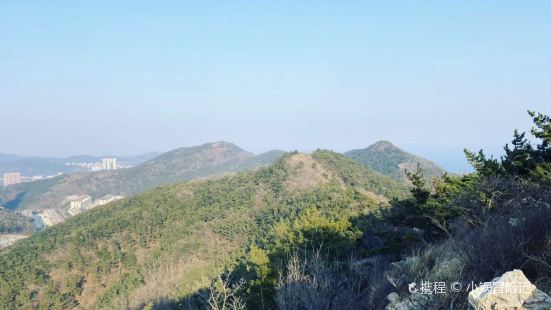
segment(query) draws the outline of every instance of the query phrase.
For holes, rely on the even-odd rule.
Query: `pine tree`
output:
[[[551,117],[540,113],[536,113],[532,111],[528,111],[528,114],[532,117],[533,121],[536,126],[531,131],[534,136],[539,139],[542,139],[542,144],[539,146],[547,148],[548,150],[551,145]]]
[[[538,144],[536,149],[533,153],[534,161],[537,163],[531,172],[532,176],[540,180],[549,182],[551,179],[551,117],[540,113],[536,113],[532,111],[527,111],[532,118],[535,125],[530,132],[537,138],[541,140],[540,144]]]
[[[411,183],[412,183],[413,187],[410,191],[418,204],[425,204],[430,196],[430,190],[427,186],[423,176],[422,169],[418,163],[415,172],[405,171],[407,177]]]
[[[502,174],[503,170],[501,163],[492,157],[488,158],[487,159],[485,155],[482,150],[477,153],[464,149],[465,156],[469,162],[473,167],[479,175],[488,176],[498,174]]]
[[[513,175],[518,175],[522,176],[527,175],[535,168],[536,163],[533,156],[534,154],[534,150],[531,145],[525,137],[525,133],[519,133],[516,129],[514,132],[514,138],[511,143],[512,147],[510,147],[508,143],[504,148],[506,155],[502,159],[502,165],[506,172]]]

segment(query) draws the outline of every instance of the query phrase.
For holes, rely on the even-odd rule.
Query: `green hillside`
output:
[[[342,254],[361,236],[361,232],[351,224],[354,219],[386,205],[386,198],[407,196],[407,189],[404,183],[379,174],[339,154],[328,151],[317,151],[311,155],[294,153],[286,155],[268,167],[211,180],[200,180],[164,186],[115,203],[100,207],[71,218],[65,222],[17,243],[0,256],[0,309],[54,309],[78,307],[86,309],[138,309],[149,303],[182,308],[204,307],[204,293],[212,277],[226,270],[233,270],[246,280],[248,305],[254,308],[265,302],[267,308],[272,299],[274,272],[266,265],[270,262],[276,263],[293,252],[320,241],[328,251]],[[215,150],[210,162],[224,163],[225,156]],[[178,161],[179,156],[166,156],[163,161]],[[236,152],[234,156],[252,158],[241,152]],[[157,167],[154,161],[145,167]],[[150,172],[161,168],[150,168]]]
[[[428,160],[402,150],[391,143],[387,141],[379,141],[364,149],[351,150],[345,153],[346,156],[364,164],[381,173],[400,180],[406,180],[405,170],[414,171],[419,163],[424,176],[428,179],[433,179],[442,176],[445,172],[441,167]]]
[[[51,179],[21,184],[0,189],[0,204],[9,209],[34,209],[55,208],[59,207],[68,195],[90,195],[95,198],[110,194],[122,195],[127,196],[136,194],[160,185],[236,171],[269,164],[284,152],[276,151],[256,156],[241,149],[233,144],[225,142],[204,144],[200,146],[180,148],[163,154],[134,168],[64,175]]]

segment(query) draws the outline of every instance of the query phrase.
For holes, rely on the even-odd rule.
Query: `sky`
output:
[[[247,150],[257,153],[274,149],[309,151],[321,148],[343,151],[364,147],[383,139],[435,161],[450,171],[461,172],[469,169],[462,153],[463,148],[482,149],[499,156],[502,145],[511,140],[513,129],[529,130],[531,126],[528,109],[551,114],[551,1],[138,1],[21,1],[1,0],[0,9],[0,153],[49,156],[89,155],[132,155],[223,140],[235,143]]]

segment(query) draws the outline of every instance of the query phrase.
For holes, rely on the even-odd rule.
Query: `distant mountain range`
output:
[[[109,171],[85,172],[75,171],[55,178],[16,185],[0,189],[0,204],[11,210],[20,209],[32,209],[36,210],[60,207],[66,197],[72,195],[90,195],[95,198],[110,194],[130,196],[161,185],[227,173],[241,171],[270,164],[285,152],[278,150],[256,155],[245,151],[232,143],[224,142],[216,142],[193,147],[183,147],[161,154],[153,153],[132,157],[119,157],[120,162],[137,166],[132,168]],[[406,180],[405,170],[414,170],[419,163],[427,180],[443,175],[445,171],[433,162],[407,152],[386,141],[379,141],[364,149],[351,150],[344,155],[382,174],[401,181]],[[63,159],[32,157],[22,157],[14,155],[0,155],[0,167],[4,164],[14,167],[20,167],[19,171],[23,171],[46,174],[64,169],[69,169],[73,166],[65,166],[65,162],[88,162],[97,161],[102,158],[83,155]]]
[[[364,164],[376,171],[399,180],[406,180],[405,170],[414,171],[419,164],[426,179],[430,180],[436,177],[442,176],[446,171],[434,163],[428,160],[407,152],[387,141],[379,141],[364,149],[357,149],[346,152],[345,156]]]
[[[0,175],[7,172],[19,172],[25,176],[50,175],[54,175],[58,173],[73,173],[87,171],[83,168],[78,166],[68,166],[67,163],[90,162],[96,162],[101,161],[102,157],[84,155],[80,155],[63,158],[28,156],[23,156],[8,154],[0,154]],[[126,166],[136,166],[153,158],[161,154],[158,151],[136,156],[111,156],[117,158],[119,163]]]
[[[9,281],[0,281],[0,309],[17,299],[20,308],[30,309],[48,305],[52,308],[113,309],[141,309],[149,302],[165,304],[165,310],[189,303],[191,309],[203,309],[204,305],[195,306],[192,296],[198,295],[209,277],[228,267],[241,256],[253,240],[264,240],[271,244],[273,239],[291,233],[290,223],[304,229],[304,236],[310,236],[319,230],[309,230],[314,223],[321,223],[331,240],[342,240],[343,236],[330,234],[330,227],[344,227],[347,234],[351,234],[342,218],[354,213],[356,217],[385,205],[389,198],[407,196],[408,189],[405,183],[383,175],[338,153],[319,150],[312,154],[288,153],[266,167],[214,179],[179,183],[165,186],[82,213],[52,228],[20,241],[0,256],[0,266],[10,266],[0,272]],[[77,190],[98,191],[116,189],[132,193],[160,183],[242,169],[274,161],[282,153],[278,151],[256,156],[228,143],[209,143],[202,146],[178,149],[160,156],[136,168],[104,173],[75,174],[64,178],[50,189],[64,196]],[[321,221],[322,214],[335,214],[336,222]],[[36,200],[25,204],[31,205],[40,201]]]
[[[70,218],[66,222],[17,242],[7,252],[0,254],[0,265],[11,266],[3,272],[10,282],[0,282],[0,307],[7,305],[16,297],[24,308],[33,308],[45,300],[51,305],[79,306],[85,309],[108,308],[141,308],[148,302],[165,302],[172,306],[186,302],[189,296],[199,294],[198,290],[205,285],[204,279],[244,252],[253,240],[270,240],[288,235],[291,224],[304,230],[305,237],[311,235],[310,225],[317,222],[323,228],[340,227],[351,233],[342,219],[351,216],[361,223],[362,216],[386,206],[391,199],[409,197],[409,187],[402,170],[414,170],[419,162],[428,177],[439,176],[445,172],[432,162],[402,150],[383,140],[361,150],[355,150],[342,154],[321,149],[311,154],[277,151],[254,155],[229,142],[207,143],[199,146],[179,148],[157,156],[135,167],[126,169],[66,174],[50,179],[9,186],[0,191],[0,204],[11,210],[59,208],[67,196],[86,194],[96,198],[109,194],[131,196],[126,199],[93,209]],[[0,227],[3,231],[29,231],[29,220],[13,212],[3,211]],[[335,216],[336,222],[323,222],[319,214]],[[340,235],[327,235],[340,241]],[[56,277],[40,277],[45,274]],[[75,160],[89,160],[83,157]],[[177,286],[185,282],[187,286]]]
[[[225,142],[209,143],[200,146],[180,148],[160,155],[133,168],[92,172],[82,172],[62,175],[54,178],[10,186],[0,190],[0,205],[12,210],[19,209],[31,209],[36,210],[60,207],[67,196],[74,195],[89,195],[96,198],[109,194],[130,196],[161,185],[182,181],[243,170],[269,164],[285,152],[281,151],[273,151],[255,156],[254,154],[245,151],[233,144]]]

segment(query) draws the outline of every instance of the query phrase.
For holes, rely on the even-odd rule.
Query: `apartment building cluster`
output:
[[[99,206],[107,204],[117,200],[124,199],[125,197],[121,195],[107,195],[99,199],[95,200],[94,204],[96,205],[94,206]]]
[[[45,225],[49,227],[60,223],[64,222],[65,218],[57,211],[53,209],[47,209],[40,213],[40,217],[41,217],[44,224]]]
[[[41,211],[35,210],[25,210],[17,211],[17,213],[32,219],[34,226],[39,229],[45,226],[52,226],[64,222],[65,218],[64,216],[54,209],[46,209]]]
[[[102,166],[103,170],[114,170],[118,169],[117,160],[118,159],[113,157],[109,157],[107,158],[103,158],[102,161]]]
[[[107,204],[111,202],[125,198],[124,196],[116,195],[107,195],[94,201],[89,195],[74,195],[66,197],[63,205],[68,205],[68,209],[66,212],[51,208],[40,211],[36,210],[26,210],[18,211],[19,214],[33,219],[33,224],[38,228],[45,226],[52,226],[64,222],[66,218],[76,215],[99,206]]]
[[[67,163],[64,165],[69,166],[74,166],[78,167],[83,168],[89,171],[99,171],[103,169],[102,167],[102,163],[100,162],[70,162],[72,163]]]
[[[36,210],[26,210],[18,211],[18,213],[22,215],[27,217],[32,218],[35,227],[40,228],[44,226],[52,226],[64,222],[65,217],[56,210],[51,208],[40,211]]]
[[[31,218],[32,218],[34,213],[33,212],[32,210],[23,210],[19,212],[21,215]]]
[[[105,157],[107,158],[103,158],[101,161],[95,162],[81,162],[67,163],[64,165],[69,166],[75,166],[83,168],[90,171],[112,170],[116,170],[122,168],[117,162],[117,158],[113,157]]]
[[[99,206],[107,204],[111,202],[125,198],[124,196],[116,195],[107,195],[99,199],[95,200],[91,197],[87,195],[83,195],[79,196],[74,195],[72,196],[68,196],[65,200],[69,205],[68,213],[72,216],[74,216],[83,212]]]
[[[130,166],[123,166],[119,164],[117,158],[113,157],[107,157],[97,162],[84,162],[66,163],[65,166],[77,166],[85,169],[90,171],[111,170],[115,170],[123,168],[127,168]],[[24,176],[19,172],[9,172],[3,174],[3,185],[6,186],[13,185],[25,182],[29,182],[34,181],[52,178],[58,176],[62,174],[61,172],[54,175],[45,176],[41,175],[31,176]]]
[[[79,214],[84,211],[87,210],[91,209],[95,206],[91,197],[87,195],[78,196],[74,195],[66,197],[66,201],[70,204],[69,205],[68,213],[72,216]]]

